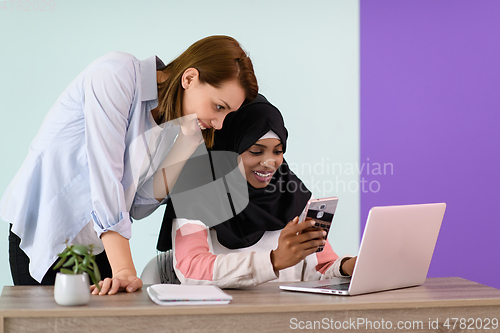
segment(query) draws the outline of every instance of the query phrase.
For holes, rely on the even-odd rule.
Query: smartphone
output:
[[[314,228],[321,228],[326,231],[326,235],[324,237],[325,240],[327,240],[328,235],[334,216],[337,207],[338,199],[337,197],[328,197],[330,198],[313,199],[309,200],[304,211],[299,218],[299,223],[303,222],[308,216],[316,221]],[[316,252],[320,252],[323,250],[324,246],[320,246]]]

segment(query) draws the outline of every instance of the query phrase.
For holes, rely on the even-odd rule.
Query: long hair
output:
[[[158,113],[162,122],[174,120],[182,116],[182,103],[184,90],[181,84],[181,78],[186,69],[193,68],[198,69],[200,82],[209,84],[218,89],[224,82],[237,78],[245,92],[245,103],[252,101],[257,96],[258,86],[251,60],[235,39],[230,36],[220,36],[209,36],[194,43],[185,51],[162,70],[168,77],[166,81],[158,84],[159,100],[159,109]],[[213,147],[215,129],[210,128],[202,132],[207,147]]]

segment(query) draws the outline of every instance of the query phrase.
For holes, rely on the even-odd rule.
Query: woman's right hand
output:
[[[316,222],[312,219],[307,219],[303,223],[298,223],[298,217],[296,217],[291,221],[289,222],[281,232],[279,237],[277,249],[271,251],[271,261],[276,272],[278,271],[295,265],[309,255],[316,252],[319,246],[325,244],[325,240],[322,238],[327,234],[323,229],[313,228]]]
[[[95,295],[111,295],[115,294],[120,291],[134,292],[142,288],[143,284],[142,280],[136,276],[135,272],[129,272],[128,270],[124,270],[110,278],[106,278],[99,282],[100,292],[94,284],[90,288],[91,293]]]

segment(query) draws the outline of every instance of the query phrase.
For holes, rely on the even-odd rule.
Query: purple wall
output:
[[[500,289],[500,129],[500,1],[494,0],[404,0],[361,0],[361,163],[369,163],[370,170],[365,169],[362,175],[367,183],[373,182],[371,192],[368,187],[361,195],[361,210],[362,229],[371,206],[433,202],[447,202],[447,209],[429,273],[430,277],[458,276]],[[377,163],[392,163],[393,174],[389,168],[377,170]]]

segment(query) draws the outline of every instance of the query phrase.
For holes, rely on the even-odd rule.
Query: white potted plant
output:
[[[57,304],[66,306],[81,305],[88,303],[90,299],[90,287],[89,276],[93,284],[100,290],[99,282],[101,278],[99,270],[95,261],[95,257],[92,253],[92,246],[78,245],[70,245],[66,244],[65,250],[57,256],[61,257],[53,270],[60,270],[56,275],[54,290],[54,297]]]

